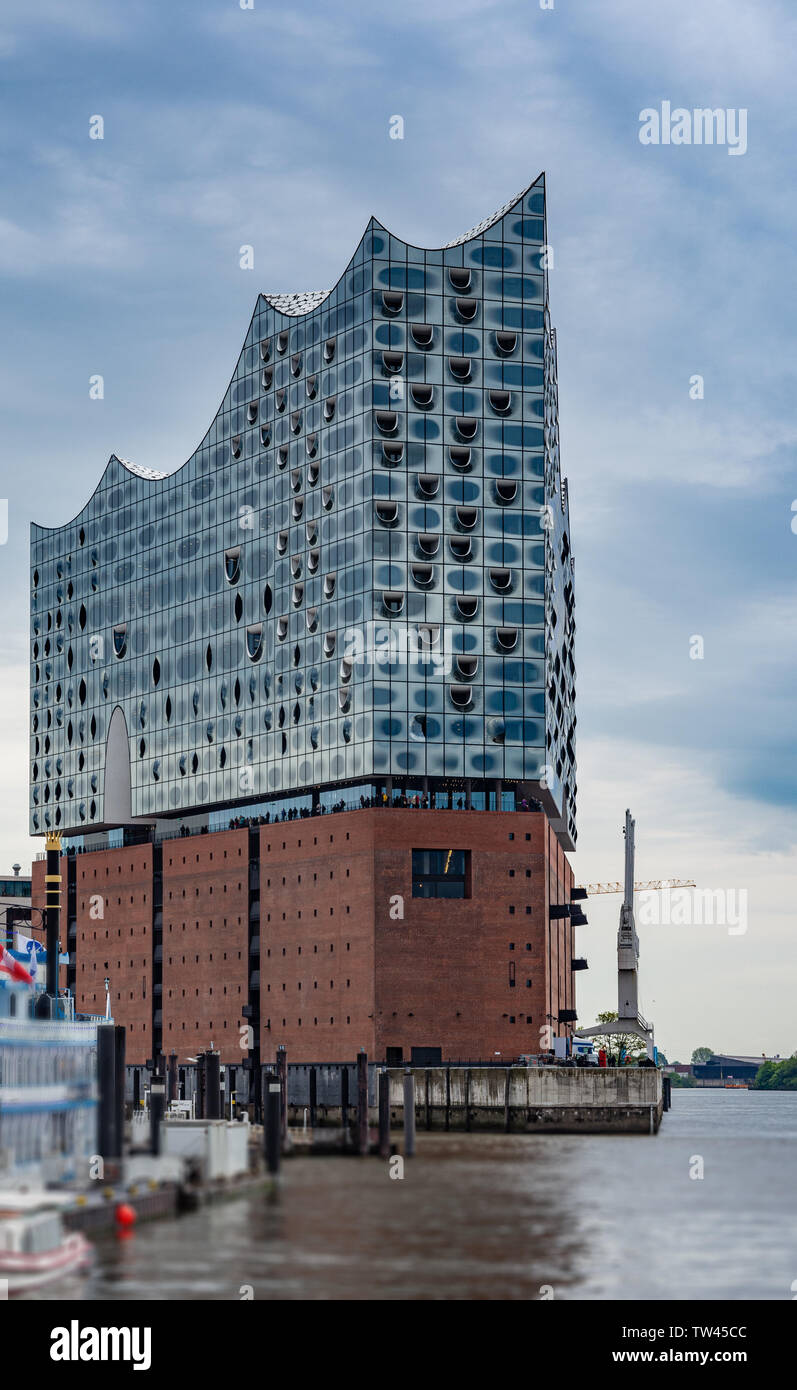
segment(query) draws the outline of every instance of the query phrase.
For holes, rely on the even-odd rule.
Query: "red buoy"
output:
[[[118,1226],[124,1229],[132,1227],[135,1223],[137,1219],[137,1215],[135,1209],[128,1204],[124,1203],[119,1203],[115,1210],[115,1218]]]

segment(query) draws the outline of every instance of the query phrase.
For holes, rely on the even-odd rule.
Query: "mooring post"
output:
[[[110,1024],[100,1024],[97,1028],[97,1064],[98,1084],[97,1131],[97,1147],[100,1157],[105,1161],[114,1157],[115,1139],[115,1106],[114,1102],[115,1080],[115,1027]]]
[[[511,1071],[508,1066],[505,1071],[504,1102],[504,1133],[510,1132],[510,1095]]]
[[[448,1132],[450,1128],[450,1111],[451,1107],[450,1084],[450,1063],[446,1068],[445,1093],[445,1131]]]
[[[430,1082],[431,1074],[429,1069],[425,1069],[425,1127],[428,1132],[431,1128],[430,1092]]]
[[[123,1154],[125,1115],[126,1068],[125,1064],[126,1030],[124,1025],[115,1025],[114,1030],[114,1141],[113,1156],[121,1159]]]
[[[179,1079],[178,1075],[177,1054],[173,1049],[169,1057],[168,1066],[168,1085],[167,1100],[170,1102],[179,1100]]]
[[[316,1121],[317,1097],[317,1075],[315,1066],[311,1066],[309,1072],[309,1122],[311,1130],[315,1127]]]
[[[414,1076],[411,1070],[407,1069],[404,1074],[403,1080],[404,1108],[403,1118],[404,1122],[404,1153],[407,1158],[415,1154],[415,1087]]]
[[[136,1066],[133,1070],[133,1109],[134,1113],[138,1111],[140,1107],[140,1069]]]
[[[390,1157],[390,1130],[389,1075],[386,1068],[381,1068],[378,1077],[378,1106],[379,1128],[379,1152],[382,1157]]]
[[[152,1156],[160,1156],[160,1127],[164,1112],[165,1096],[165,1083],[164,1078],[160,1072],[156,1071],[152,1073],[150,1088],[150,1147]]]
[[[196,1118],[207,1118],[206,1095],[205,1053],[199,1053],[197,1058],[196,1069],[196,1090],[197,1094],[196,1111]]]
[[[280,1105],[281,1131],[283,1140],[287,1133],[287,1084],[288,1080],[287,1061],[287,1053],[285,1047],[281,1045],[277,1048],[276,1066],[277,1070],[277,1077],[281,1088]]]
[[[220,1072],[220,1053],[216,1051],[209,1051],[204,1054],[205,1090],[205,1117],[210,1120],[216,1120],[221,1118]]]
[[[268,1172],[273,1175],[279,1173],[282,1143],[281,1126],[281,1084],[275,1073],[267,1071],[265,1076],[264,1101],[264,1133],[265,1153]]]
[[[347,1064],[342,1064],[341,1068],[340,1083],[340,1093],[341,1119],[344,1135],[344,1146],[347,1141],[348,1113],[349,1105],[349,1074]]]
[[[465,1121],[465,1130],[470,1131],[470,1085],[471,1073],[470,1068],[466,1068],[464,1078],[464,1099]]]
[[[368,1070],[367,1053],[362,1048],[357,1055],[357,1096],[358,1118],[358,1153],[365,1156],[369,1150],[368,1095]]]

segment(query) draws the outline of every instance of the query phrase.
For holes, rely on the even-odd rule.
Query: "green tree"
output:
[[[767,1061],[762,1064],[758,1071],[753,1085],[755,1089],[772,1090],[797,1090],[797,1057],[792,1057],[780,1062]]]
[[[698,1065],[706,1063],[715,1055],[713,1049],[706,1047],[698,1047],[693,1051],[691,1059],[692,1065]]]
[[[641,1060],[647,1055],[647,1049],[644,1040],[630,1033],[593,1034],[592,1041],[598,1049],[603,1048],[609,1056],[614,1054],[619,1058],[621,1049],[625,1049],[626,1061],[633,1062]],[[605,1011],[597,1015],[597,1023],[609,1023],[618,1020],[618,1013],[614,1011]]]

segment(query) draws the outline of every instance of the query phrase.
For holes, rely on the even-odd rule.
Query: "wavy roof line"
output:
[[[311,312],[326,300],[333,292],[334,286],[327,290],[269,294],[261,292],[261,297],[278,312],[287,317],[299,317]],[[109,470],[116,463],[131,475],[150,482],[161,481],[173,477],[193,459],[208,433],[207,430],[200,444],[185,461],[169,473],[140,465],[124,458],[115,452],[111,454],[92,496],[96,493]],[[490,216],[457,238],[436,248],[414,248],[432,250],[446,250],[462,245],[482,234],[502,218],[534,187],[544,179],[544,170],[522,190]],[[386,227],[372,216],[359,244],[367,234],[369,228],[374,225],[391,235]],[[57,530],[60,526],[47,527],[34,522],[31,526],[37,531]],[[88,505],[89,498],[70,521],[74,522],[83,513]],[[346,273],[345,269],[335,284],[339,284]],[[397,236],[396,241],[403,241],[405,245],[413,245]],[[233,380],[237,369],[237,363],[233,373]]]
[[[271,294],[263,291],[263,298],[276,310],[286,316],[300,316],[310,312],[319,306],[333,291],[329,289],[322,291],[311,291]],[[458,237],[437,248],[424,248],[427,249],[446,250],[462,245],[482,234],[508,213],[543,176],[542,173],[492,214]],[[372,217],[371,222],[378,220]]]

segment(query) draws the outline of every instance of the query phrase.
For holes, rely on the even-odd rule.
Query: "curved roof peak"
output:
[[[169,476],[167,473],[136,464],[116,454],[111,457],[116,459],[118,463],[133,475],[151,481],[161,480]]]
[[[263,292],[262,297],[276,310],[284,315],[291,316],[299,316],[310,312],[321,304],[330,295],[331,290],[273,294]]]
[[[545,177],[541,172],[539,176],[490,216],[479,223],[455,239],[444,244],[441,249],[448,249],[462,244],[482,234],[509,212],[513,206],[519,202],[531,189]]]
[[[262,292],[263,299],[281,314],[292,317],[301,316],[311,312],[326,300],[333,291],[330,289],[322,291],[312,291],[285,293],[272,293]],[[492,214],[458,237],[437,248],[422,248],[429,250],[445,250],[461,245],[482,234],[509,212],[534,187],[545,180],[543,171],[516,195]],[[390,230],[373,215],[368,226],[376,224],[386,232]]]

